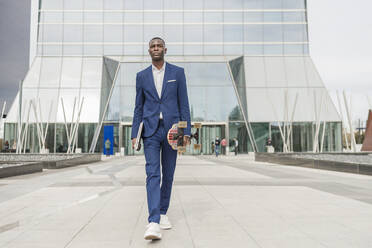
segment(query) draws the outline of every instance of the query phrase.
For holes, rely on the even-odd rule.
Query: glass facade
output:
[[[196,1],[184,0],[143,1],[133,0],[41,0],[39,12],[38,35],[38,55],[48,56],[60,55],[100,56],[105,55],[147,55],[147,43],[154,36],[164,37],[169,48],[169,55],[243,55],[304,55],[308,54],[308,44],[306,7],[305,0],[200,0]]]
[[[166,60],[185,69],[192,122],[201,122],[203,126],[200,132],[202,150],[195,150],[193,144],[187,149],[188,154],[213,154],[212,142],[217,136],[227,139],[229,146],[225,152],[233,151],[232,139],[237,138],[239,142],[239,153],[246,153],[254,150],[263,152],[268,138],[272,138],[275,151],[283,151],[283,143],[278,126],[292,122],[291,151],[312,151],[316,116],[326,122],[324,151],[341,151],[341,120],[309,55],[306,6],[306,0],[140,0],[40,0],[38,14],[36,43],[37,53],[9,114],[5,128],[5,140],[16,140],[19,108],[22,114],[22,125],[27,132],[24,138],[27,152],[39,152],[40,148],[36,123],[40,123],[45,127],[49,123],[45,146],[52,152],[67,152],[67,130],[71,130],[71,123],[77,123],[79,106],[83,103],[76,138],[76,146],[86,153],[97,138],[96,152],[102,151],[102,131],[96,135],[96,129],[101,123],[114,126],[114,152],[120,152],[123,148],[126,155],[143,154],[143,149],[139,153],[132,151],[130,138],[134,107],[136,74],[151,64],[148,52],[148,41],[155,36],[164,38],[168,50]],[[293,102],[298,97],[297,108]],[[31,103],[35,106],[28,110]],[[322,110],[323,105],[328,107]]]

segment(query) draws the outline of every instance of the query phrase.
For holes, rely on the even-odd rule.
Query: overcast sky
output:
[[[336,100],[336,90],[346,90],[348,95],[352,94],[352,106],[354,119],[360,118],[367,119],[368,103],[366,96],[368,93],[372,102],[372,24],[372,0],[308,0],[309,33],[310,41],[310,54],[323,80],[333,99]],[[0,0],[0,105],[5,99],[10,106],[18,90],[18,82],[26,75],[28,64],[28,52],[30,9],[30,0]]]

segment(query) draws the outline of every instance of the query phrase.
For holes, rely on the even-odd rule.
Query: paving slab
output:
[[[10,179],[0,179],[0,194],[0,247],[9,248],[38,248],[49,247],[78,248],[155,247],[184,248],[195,247],[257,247],[261,248],[294,247],[338,247],[368,248],[372,246],[372,177],[347,173],[277,165],[252,161],[249,156],[218,157],[208,156],[180,156],[178,160],[171,202],[168,215],[173,225],[172,230],[162,230],[163,239],[159,241],[145,241],[143,237],[148,218],[145,184],[145,161],[143,155],[130,157],[106,159],[102,162],[67,169],[51,173],[46,172]]]

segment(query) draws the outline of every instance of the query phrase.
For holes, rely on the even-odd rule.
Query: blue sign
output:
[[[112,125],[106,125],[104,126],[103,145],[103,154],[108,155],[113,155],[114,137],[114,126]],[[110,149],[106,149],[106,144],[107,138],[110,142]]]

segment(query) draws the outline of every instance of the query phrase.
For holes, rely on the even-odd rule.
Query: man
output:
[[[219,154],[220,144],[220,140],[218,136],[217,136],[215,140],[215,152],[217,158]]]
[[[181,121],[187,121],[187,127],[185,131],[184,143],[188,144],[191,130],[190,114],[184,69],[164,61],[164,56],[167,51],[164,40],[158,37],[150,39],[148,51],[152,59],[152,65],[137,73],[136,82],[136,98],[132,128],[132,146],[134,147],[140,123],[143,121],[143,131],[142,133],[146,163],[146,184],[148,208],[149,214],[147,227],[145,233],[144,238],[148,240],[157,239],[161,239],[161,233],[160,229],[170,229],[172,226],[166,214],[169,207],[172,186],[177,156],[177,151],[172,149],[167,140],[167,133],[174,123]],[[161,175],[160,174],[160,152],[161,156],[162,181],[160,186]]]
[[[106,155],[106,157],[109,157],[110,153],[111,143],[108,137],[105,143]]]
[[[237,138],[234,138],[234,147],[235,157],[238,153],[238,142]]]

